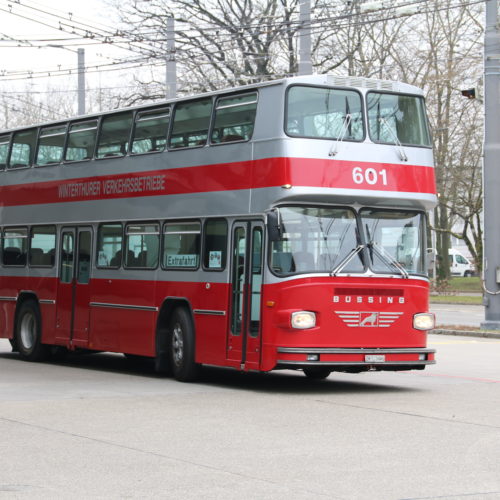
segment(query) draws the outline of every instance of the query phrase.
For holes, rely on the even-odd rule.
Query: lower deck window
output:
[[[125,267],[140,268],[145,268],[152,269],[157,267],[159,250],[159,224],[150,224],[138,225],[127,225],[125,247],[126,250],[124,263]]]
[[[106,267],[117,268],[121,266],[122,260],[122,241],[123,237],[122,232],[122,225],[118,223],[111,223],[101,225],[98,230],[97,247],[97,267],[106,268]]]
[[[219,220],[210,220],[205,223],[204,246],[204,267],[208,270],[224,270],[226,265],[227,243],[227,222],[221,219]]]
[[[40,226],[38,227],[34,227],[31,232],[29,256],[29,262],[30,266],[39,267],[53,267],[55,260],[56,234],[55,226]]]
[[[201,226],[199,222],[179,222],[175,223],[167,223],[164,228],[163,243],[163,267],[168,268],[195,269],[199,267],[200,251],[200,240]]]
[[[4,230],[2,258],[4,266],[25,266],[27,255],[27,247],[28,239],[27,228],[13,228]]]

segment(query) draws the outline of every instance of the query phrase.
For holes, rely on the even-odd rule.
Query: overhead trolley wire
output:
[[[273,55],[268,53],[243,52],[237,47],[229,43],[233,40],[220,37],[213,42],[223,46],[217,50],[201,50],[195,47],[186,50],[179,48],[176,52],[183,52],[182,56],[176,56],[176,60],[180,62],[185,61],[192,61],[193,57],[198,58],[205,55],[213,56],[225,54],[229,50],[233,49],[237,52],[242,52],[242,56],[250,56],[254,59],[271,57]],[[376,23],[396,19],[398,16],[393,15],[382,18],[370,19],[360,19],[364,16],[370,15],[375,13],[366,13],[362,14],[346,14],[335,17],[327,17],[314,20],[311,20],[313,34],[323,32],[325,27],[325,22],[348,20],[346,24],[336,25],[337,29],[345,27],[353,27]],[[29,70],[14,72],[5,72],[0,73],[0,80],[7,81],[11,81],[17,79],[12,77],[23,75],[29,78],[37,78],[53,76],[66,76],[76,72],[78,68],[74,68],[46,70],[35,72]],[[134,64],[138,60],[122,59],[115,59],[111,58],[114,62],[101,64],[86,64],[86,72],[94,72],[101,68],[101,71],[116,71],[118,68],[113,67],[109,68],[109,66]],[[160,59],[163,63],[166,53],[158,54],[159,48],[149,45],[145,48],[146,54],[142,53],[144,56],[143,62],[151,61],[150,65],[157,66]],[[446,6],[419,11],[416,15],[428,13],[442,10],[446,10],[483,3],[486,0],[469,0]],[[398,6],[405,6],[422,4],[426,4],[430,0],[417,0],[412,2],[407,2]],[[119,46],[116,42],[109,39],[108,42],[97,39],[94,44],[105,44],[107,43]],[[184,35],[191,31],[196,32],[196,30],[176,30],[176,35]],[[30,7],[45,13],[47,12],[30,6],[25,3],[21,4],[18,0],[14,5],[21,5]],[[157,44],[166,41],[166,39],[151,40],[151,43]],[[281,26],[285,32],[289,29],[282,25],[292,23],[290,22],[285,22],[275,26]],[[218,27],[204,28],[200,31],[211,29],[220,31],[224,28]],[[128,32],[124,31],[119,31],[121,40]],[[98,37],[107,36],[115,37],[109,31],[109,35],[97,34]],[[52,27],[40,21],[21,16],[36,22]],[[181,38],[178,43],[189,43]],[[295,51],[286,51],[285,54],[295,53]],[[57,14],[47,13],[52,16],[59,17]],[[90,27],[89,25],[78,23],[84,26]],[[89,40],[87,36],[81,39]],[[5,10],[0,7],[0,11],[7,11]],[[125,69],[132,69],[132,67],[122,68]],[[87,42],[92,45],[95,42]],[[207,62],[203,64],[211,64],[213,63]],[[128,45],[126,49],[131,50]],[[246,27],[251,25],[241,25]],[[74,41],[79,38],[73,38]],[[63,31],[64,29],[58,28]]]

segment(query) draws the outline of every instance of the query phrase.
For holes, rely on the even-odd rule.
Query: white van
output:
[[[470,261],[460,252],[454,249],[449,249],[450,272],[452,276],[459,276],[468,277],[474,275],[474,267]]]

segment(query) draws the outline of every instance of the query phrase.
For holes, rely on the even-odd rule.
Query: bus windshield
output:
[[[342,272],[363,272],[364,266],[362,259],[362,255],[358,253],[349,259],[350,255],[360,244],[355,212],[350,209],[344,208],[293,207],[282,207],[280,211],[282,230],[282,236],[280,240],[272,243],[271,254],[271,269],[277,274],[288,274],[318,272],[331,272],[342,263]]]
[[[291,136],[323,139],[361,141],[364,137],[364,133],[362,113],[362,102],[361,95],[353,90],[327,88],[308,86],[291,86],[287,94],[287,108],[286,133]]]
[[[424,106],[424,101],[422,97],[416,96],[369,92],[367,96],[367,102],[369,131],[371,140],[378,143],[396,144],[431,147],[431,143]]]
[[[422,213],[417,212],[373,209],[363,209],[360,213],[366,240],[370,268],[377,273],[425,274],[426,270],[424,258],[425,254],[424,250],[425,219]]]
[[[362,209],[358,215],[352,210],[347,208],[297,207],[283,207],[279,210],[282,231],[280,240],[271,242],[270,266],[273,272],[280,275],[315,273],[363,273],[369,268],[371,272],[378,274],[399,274],[406,278],[409,274],[425,274],[425,217],[421,212],[377,209]]]

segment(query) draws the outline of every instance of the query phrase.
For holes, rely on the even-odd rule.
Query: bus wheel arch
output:
[[[18,352],[17,341],[16,336],[17,324],[20,310],[23,303],[27,300],[33,300],[38,306],[38,299],[37,295],[33,292],[29,291],[21,291],[18,296],[16,302],[16,306],[12,326],[12,338],[9,340],[12,347],[13,352]]]
[[[42,343],[42,320],[38,301],[35,295],[30,293],[20,295],[16,309],[14,332],[14,343],[22,358],[28,361],[41,361],[47,358],[48,351],[48,347]]]

